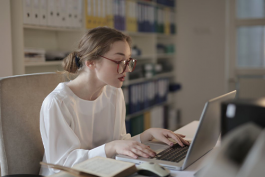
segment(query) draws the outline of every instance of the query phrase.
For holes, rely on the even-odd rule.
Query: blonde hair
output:
[[[81,39],[79,43],[79,45],[76,51],[74,51],[67,56],[63,61],[63,69],[69,73],[76,74],[82,69],[82,66],[84,66],[86,61],[92,61],[99,60],[99,55],[103,55],[110,50],[110,45],[117,41],[126,41],[131,47],[131,38],[128,36],[117,30],[107,27],[98,27],[88,31]],[[80,58],[79,63],[76,63],[76,56],[79,60]],[[80,64],[80,67],[77,66]]]

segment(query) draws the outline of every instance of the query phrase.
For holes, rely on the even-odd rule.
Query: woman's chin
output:
[[[121,88],[123,84],[123,82],[117,82],[113,83],[111,83],[107,84],[117,88]]]

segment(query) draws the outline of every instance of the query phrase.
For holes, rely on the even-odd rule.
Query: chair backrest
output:
[[[59,83],[67,80],[63,75],[55,73],[43,73],[39,74],[32,74],[0,78],[0,153],[1,171],[2,175],[21,174],[38,174],[40,169],[39,161],[42,161],[44,150],[40,134],[39,125],[40,108],[44,99]]]

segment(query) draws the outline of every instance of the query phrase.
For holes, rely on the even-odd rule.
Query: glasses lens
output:
[[[119,74],[123,73],[124,69],[126,65],[126,61],[125,60],[123,61],[119,64],[118,72]]]
[[[134,59],[131,59],[128,65],[128,68],[130,72],[132,72],[136,63]]]
[[[126,63],[128,63],[124,60],[125,61],[122,61],[119,65],[118,73],[120,74],[123,73],[123,70],[124,72],[126,65],[127,67]],[[129,72],[132,72],[136,63],[137,62],[133,59],[132,58],[128,64],[128,68]]]

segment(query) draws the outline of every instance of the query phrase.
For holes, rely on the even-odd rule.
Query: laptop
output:
[[[221,132],[220,130],[221,124],[221,119],[220,121],[221,113],[221,102],[229,100],[234,99],[236,94],[236,90],[228,93],[212,99],[206,102],[200,118],[199,124],[196,131],[195,135],[189,146],[182,147],[176,144],[171,147],[164,143],[160,142],[151,142],[153,141],[144,142],[143,144],[147,145],[157,153],[156,157],[150,158],[139,157],[136,159],[123,155],[116,155],[116,160],[126,161],[134,163],[138,165],[143,162],[154,162],[158,163],[166,168],[170,170],[174,170],[176,171],[183,170],[189,166],[201,157],[212,149],[216,144]]]

